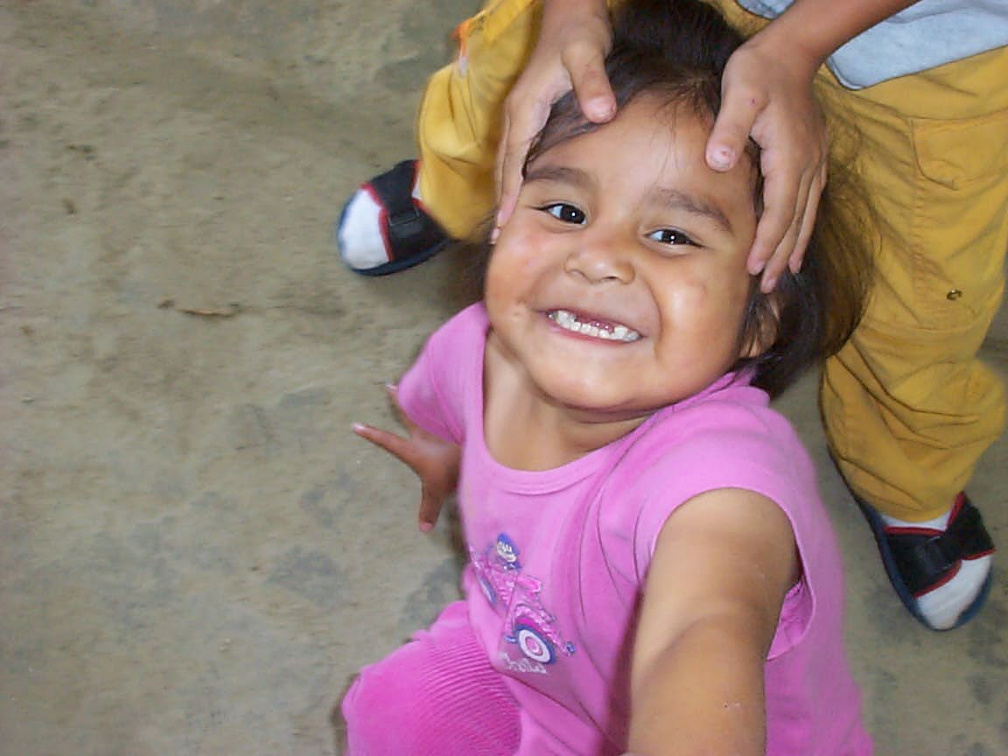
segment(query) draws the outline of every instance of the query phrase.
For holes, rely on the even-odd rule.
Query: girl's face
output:
[[[751,163],[745,158],[730,173],[716,173],[707,167],[703,156],[710,125],[685,109],[670,107],[652,96],[641,96],[630,102],[611,123],[548,149],[530,165],[515,212],[500,234],[487,270],[485,300],[492,328],[491,342],[524,372],[535,390],[552,403],[612,419],[639,418],[699,391],[724,374],[742,354],[740,334],[751,283],[745,264],[756,226]]]

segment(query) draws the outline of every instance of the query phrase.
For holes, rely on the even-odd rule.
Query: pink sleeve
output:
[[[634,544],[636,567],[642,574],[646,572],[659,534],[667,519],[680,504],[708,491],[726,488],[746,489],[763,495],[775,502],[792,518],[794,509],[801,508],[804,499],[818,500],[818,494],[810,461],[790,429],[776,413],[752,413],[746,410],[727,408],[722,411],[721,427],[704,427],[678,443],[646,470],[640,471],[641,497],[643,501],[637,514]]]
[[[418,425],[441,438],[460,444],[464,441],[466,403],[473,400],[473,392],[479,387],[482,376],[482,346],[485,335],[485,316],[474,306],[462,311],[431,335],[417,360],[399,381],[399,400],[404,412]]]
[[[820,559],[810,556],[832,545],[832,534],[819,496],[814,467],[804,448],[784,420],[774,413],[729,412],[731,421],[718,431],[698,433],[673,451],[660,463],[643,472],[639,480],[647,490],[639,493],[640,508],[637,513],[633,538],[634,569],[641,580],[646,575],[659,534],[666,521],[680,504],[704,492],[721,488],[738,488],[756,492],[775,502],[790,519],[805,574],[799,586],[818,584]],[[771,658],[797,642],[807,629],[815,603],[815,592],[795,587],[786,600]]]

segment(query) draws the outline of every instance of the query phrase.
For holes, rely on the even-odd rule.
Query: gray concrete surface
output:
[[[446,524],[427,537],[414,529],[416,487],[410,474],[349,434],[352,420],[393,422],[381,388],[406,366],[428,332],[456,308],[459,260],[446,257],[385,281],[362,279],[343,269],[331,250],[330,225],[341,201],[360,181],[412,152],[412,117],[425,76],[449,55],[448,32],[476,0],[363,3],[338,0],[181,2],[177,0],[0,0],[0,428],[0,755],[9,756],[307,755],[340,753],[340,730],[329,714],[355,669],[388,653],[456,594],[457,563]],[[928,633],[908,618],[891,593],[869,535],[826,457],[810,377],[782,401],[815,454],[849,567],[849,644],[879,754],[991,756],[1008,753],[1008,586],[1001,571],[984,615],[950,635]],[[1004,439],[986,457],[971,488],[997,540],[1008,544],[1008,443]],[[1002,311],[984,353],[1008,375],[1008,324]]]

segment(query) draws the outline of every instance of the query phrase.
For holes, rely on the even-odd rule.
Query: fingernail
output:
[[[709,162],[711,167],[717,169],[726,169],[730,167],[734,156],[732,151],[728,148],[722,147],[712,151],[709,156]]]
[[[363,424],[362,424],[358,422],[354,422],[351,427],[353,432],[361,432],[364,428]]]
[[[496,243],[501,231],[501,227],[496,224],[491,233],[490,238],[490,243],[494,244]]]
[[[760,260],[750,261],[747,266],[748,271],[751,275],[755,276],[760,274],[763,270],[765,266],[765,262]]]
[[[430,532],[434,528],[434,524],[429,522],[421,521],[419,524],[419,528],[421,532],[426,533]]]
[[[597,98],[592,100],[588,103],[588,107],[594,117],[603,119],[609,117],[614,113],[615,107],[611,100],[604,98]]]
[[[393,383],[389,382],[391,383],[386,383],[385,386],[386,390],[391,391],[397,391],[397,384]]]
[[[769,293],[773,291],[776,285],[777,281],[777,277],[771,277],[763,280],[761,284],[761,289],[763,293]]]

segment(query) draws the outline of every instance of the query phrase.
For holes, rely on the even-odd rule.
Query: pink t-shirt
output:
[[[729,486],[755,491],[775,501],[790,518],[800,553],[804,576],[786,598],[765,669],[769,756],[830,756],[871,754],[873,747],[861,721],[859,693],[846,663],[843,639],[843,587],[841,558],[818,493],[813,464],[787,421],[768,406],[767,394],[730,373],[697,395],[657,412],[626,437],[561,467],[546,471],[521,471],[502,466],[489,455],[483,432],[483,361],[488,323],[483,305],[473,305],[433,333],[419,359],[399,383],[399,396],[406,413],[423,428],[464,447],[458,499],[470,561],[462,579],[471,622],[492,664],[503,674],[522,711],[521,754],[620,754],[625,748],[629,712],[628,667],[636,610],[658,534],[667,518],[679,505],[704,492]]]

